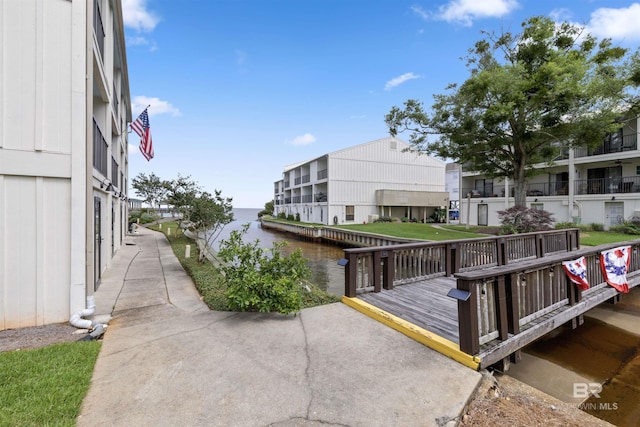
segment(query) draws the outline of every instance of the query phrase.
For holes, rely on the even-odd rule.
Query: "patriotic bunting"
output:
[[[589,289],[590,286],[586,275],[586,271],[587,265],[586,260],[584,256],[572,261],[566,261],[562,263],[563,268],[571,282],[575,283],[580,289],[585,290]]]
[[[630,258],[631,246],[626,246],[624,247],[619,247],[601,252],[600,264],[601,264],[602,273],[607,283],[619,291],[627,294],[629,290],[627,279],[627,274],[630,264]]]

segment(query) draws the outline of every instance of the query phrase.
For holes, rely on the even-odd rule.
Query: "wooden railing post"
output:
[[[537,258],[539,258],[543,257],[545,252],[544,247],[544,240],[542,235],[540,234],[536,234],[536,252]]]
[[[582,297],[582,290],[577,287],[574,283],[569,280],[565,278],[567,289],[567,293],[570,307],[574,305],[581,301]],[[570,325],[572,329],[576,329],[576,328],[584,323],[584,318],[582,314],[570,320]]]
[[[507,299],[505,283],[505,275],[500,275],[496,277],[494,297],[495,298],[495,302],[497,322],[498,338],[503,341],[508,338],[508,318]]]
[[[478,328],[477,295],[475,289],[475,282],[457,279],[457,288],[470,293],[469,297],[466,301],[458,300],[458,316],[459,332],[460,350],[468,354],[474,355],[479,353],[479,332]]]
[[[346,256],[348,262],[345,267],[345,296],[350,297],[356,297],[356,290],[357,276],[358,264],[357,266],[358,259],[357,254],[347,253]]]
[[[381,291],[381,251],[377,250],[372,253],[372,269],[373,281],[374,293],[377,293]]]
[[[383,278],[383,288],[387,290],[393,289],[394,285],[393,285],[395,269],[394,264],[394,255],[393,251],[389,250],[382,251],[383,268],[382,272]]]
[[[507,265],[508,263],[508,259],[506,247],[506,242],[505,238],[497,238],[496,240],[498,261],[498,265]]]
[[[508,332],[514,335],[518,334],[520,332],[519,327],[519,291],[517,279],[517,273],[512,273],[505,277],[505,282],[507,305],[507,324]],[[519,349],[511,355],[511,363],[519,363],[521,359],[521,353]]]

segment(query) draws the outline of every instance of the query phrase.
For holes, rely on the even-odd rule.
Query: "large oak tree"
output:
[[[640,78],[638,55],[613,44],[609,39],[598,40],[579,27],[566,23],[558,24],[546,17],[533,17],[523,23],[521,33],[483,33],[485,38],[477,42],[468,52],[467,65],[470,75],[462,85],[451,84],[447,88],[448,93],[435,95],[431,111],[426,111],[421,102],[414,99],[406,101],[403,108],[393,107],[385,120],[392,136],[408,131],[412,149],[450,159],[464,165],[465,170],[476,171],[488,177],[507,177],[514,183],[515,206],[526,206],[527,178],[537,174],[534,165],[547,162],[568,147],[580,146],[593,147],[602,143],[605,135],[622,127],[621,117],[635,108],[635,91]]]

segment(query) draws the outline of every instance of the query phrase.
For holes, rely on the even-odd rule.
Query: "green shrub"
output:
[[[301,285],[310,277],[311,272],[307,264],[307,260],[302,257],[302,252],[298,249],[289,256],[283,256],[281,251],[287,242],[277,242],[273,244],[273,248],[266,252],[260,248],[258,239],[251,243],[243,242],[242,237],[246,234],[249,225],[247,223],[242,230],[233,230],[228,239],[221,242],[218,256],[224,264],[220,268],[226,281],[228,302],[230,310],[245,311],[274,312],[285,314],[299,311],[302,305],[301,294],[306,291]]]
[[[295,220],[296,222],[300,222],[300,215],[301,214],[297,213],[295,215]]]
[[[286,219],[290,221],[294,221],[294,219],[295,219],[293,214],[288,214],[290,215],[287,215]]]
[[[157,218],[152,213],[144,212],[140,215],[140,223],[142,224],[146,224],[154,221]]]
[[[380,217],[376,220],[373,222],[380,223],[388,223],[393,221],[393,219],[389,216],[383,216],[381,217]]]
[[[604,225],[599,223],[594,223],[590,224],[591,231],[604,231]]]
[[[521,206],[515,206],[506,210],[498,211],[498,215],[502,225],[502,232],[505,234],[510,234],[523,233],[547,230],[552,229],[553,220],[552,215],[549,211],[533,209]]]
[[[575,228],[577,226],[572,222],[559,222],[555,223],[554,228],[558,230],[563,229]],[[582,225],[580,229],[584,231],[588,231],[590,226],[584,225],[584,230]]]
[[[635,225],[629,221],[622,222],[624,223],[611,226],[608,230],[612,232],[632,235],[640,235],[640,226]]]
[[[285,212],[280,212],[279,214],[278,212],[277,218],[285,220],[287,216]]]

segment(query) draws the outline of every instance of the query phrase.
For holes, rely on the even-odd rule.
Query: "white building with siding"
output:
[[[71,315],[85,309],[113,255],[123,244],[127,223],[127,123],[131,121],[130,99],[123,26],[121,0],[7,0],[0,3],[0,77],[0,231],[0,330],[69,321]]]
[[[556,222],[568,222],[602,225],[605,229],[635,217],[640,217],[640,152],[638,148],[639,118],[634,116],[627,119],[618,131],[608,135],[596,149],[576,148],[568,150],[548,164],[537,165],[539,173],[528,180],[527,207],[551,211]],[[506,179],[486,177],[472,171],[463,171],[461,181],[461,223],[468,218],[470,225],[500,225],[498,212],[514,206],[513,183]]]
[[[437,208],[449,206],[449,195],[445,190],[445,164],[435,158],[405,150],[410,145],[400,139],[388,137],[323,155],[314,159],[285,167],[282,178],[274,183],[274,214],[299,215],[301,222],[328,224],[344,224],[370,222],[381,217],[405,218],[418,221],[427,221]]]

